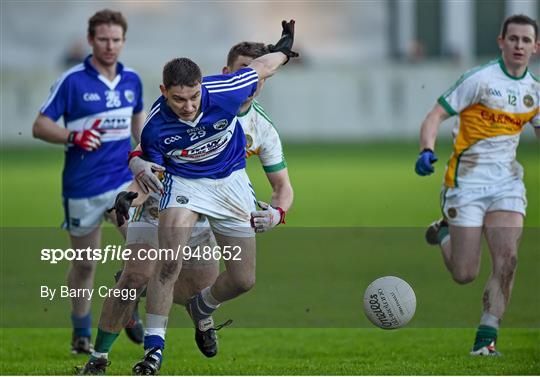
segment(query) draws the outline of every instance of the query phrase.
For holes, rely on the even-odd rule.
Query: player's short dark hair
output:
[[[104,9],[95,13],[88,21],[88,35],[94,37],[97,26],[104,24],[112,24],[121,26],[123,30],[123,36],[125,36],[127,29],[127,22],[125,18],[121,12],[115,11],[108,9]]]
[[[202,74],[198,65],[188,58],[175,58],[166,64],[163,69],[163,84],[167,89],[173,86],[184,86],[193,87],[202,82]]]
[[[534,29],[535,37],[535,41],[538,37],[538,26],[537,21],[523,14],[519,14],[517,15],[513,15],[505,19],[502,26],[501,35],[503,39],[506,37],[508,26],[510,24],[531,25]]]
[[[257,58],[264,55],[269,53],[268,47],[265,44],[256,42],[249,42],[245,41],[237,44],[232,47],[229,52],[227,58],[227,66],[231,67],[239,56],[245,56],[253,58]]]

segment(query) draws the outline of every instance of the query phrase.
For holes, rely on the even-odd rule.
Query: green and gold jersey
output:
[[[522,178],[523,170],[521,166],[516,160],[516,151],[520,134],[527,123],[531,123],[535,127],[540,127],[539,105],[540,101],[540,83],[528,70],[520,77],[513,77],[506,70],[501,58],[467,72],[447,91],[437,101],[451,115],[459,116],[453,131],[454,141],[453,152],[447,166],[444,183],[448,187],[472,187],[491,186]]]

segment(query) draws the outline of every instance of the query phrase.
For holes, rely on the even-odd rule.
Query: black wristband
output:
[[[67,139],[67,143],[69,143],[73,144],[74,139],[76,134],[76,131],[71,131],[69,134]]]
[[[424,148],[421,152],[421,153],[428,152],[434,153],[434,151],[432,149],[428,148]]]

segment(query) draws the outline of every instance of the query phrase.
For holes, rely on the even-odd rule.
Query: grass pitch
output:
[[[220,335],[220,352],[214,359],[206,359],[196,348],[192,339],[193,329],[173,329],[168,332],[162,375],[515,375],[537,375],[540,369],[538,358],[540,352],[538,331],[519,329],[503,329],[500,335],[504,342],[503,351],[507,350],[501,358],[473,358],[465,354],[471,339],[471,329],[404,329],[397,331],[385,331],[377,329],[229,329]],[[75,365],[84,365],[86,357],[69,355],[69,329],[10,329],[3,331],[2,354],[2,374],[27,375],[73,374]],[[141,350],[122,335],[114,346],[107,374],[116,375],[130,374],[132,365],[141,355]]]
[[[295,203],[287,218],[287,226],[258,237],[258,281],[254,291],[225,305],[216,316],[218,321],[233,317],[235,325],[220,332],[220,352],[215,359],[206,359],[197,351],[184,310],[175,306],[172,313],[162,374],[211,375],[342,375],[347,374],[492,375],[509,374],[532,375],[540,373],[540,253],[539,241],[540,157],[538,143],[524,143],[518,149],[518,160],[524,165],[529,204],[514,293],[499,336],[499,348],[504,357],[495,359],[481,359],[468,357],[481,309],[481,293],[489,272],[489,257],[486,252],[478,281],[466,286],[455,285],[445,270],[438,251],[425,245],[422,238],[425,225],[440,216],[438,196],[449,145],[438,147],[439,162],[433,177],[421,178],[412,172],[418,149],[411,144],[292,145],[285,150],[295,194]],[[60,177],[63,156],[61,148],[36,150],[3,150],[2,155],[1,221],[2,225],[0,333],[0,373],[17,375],[36,374],[73,374],[74,366],[84,364],[86,358],[69,355],[69,304],[67,300],[47,302],[39,298],[38,284],[63,284],[67,264],[52,266],[39,261],[39,248],[52,241],[68,246],[66,234],[55,230],[62,220]],[[377,277],[391,274],[400,276],[411,283],[417,295],[418,303],[416,316],[407,328],[393,331],[374,329],[364,317],[361,307],[363,291],[369,282]],[[111,351],[110,374],[130,374],[131,366],[142,355],[141,350],[122,335]],[[251,159],[248,170],[259,198],[268,201],[270,190],[258,162]],[[110,263],[98,267],[97,284],[110,284],[117,265]],[[103,242],[118,244],[119,237],[107,227]],[[95,300],[94,324],[99,316],[100,300]]]

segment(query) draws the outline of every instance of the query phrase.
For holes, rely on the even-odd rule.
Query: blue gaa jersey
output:
[[[112,82],[101,75],[90,63],[91,55],[80,64],[67,71],[60,77],[52,88],[49,96],[39,111],[56,122],[62,116],[66,128],[71,131],[81,131],[89,129],[96,129],[102,132],[101,145],[96,151],[88,152],[74,145],[67,145],[65,153],[65,163],[63,173],[63,197],[68,198],[86,198],[98,195],[111,190],[132,179],[127,163],[127,156],[131,148],[131,116],[143,110],[142,91],[142,83],[137,73],[117,62],[117,76]]]
[[[201,87],[201,97],[200,114],[193,122],[183,121],[171,110],[162,96],[155,102],[147,118],[141,137],[141,146],[146,159],[164,166],[167,172],[173,175],[192,179],[203,178],[220,179],[228,176],[235,170],[243,169],[246,165],[245,136],[240,125],[237,126],[236,115],[241,105],[256,92],[258,80],[257,72],[250,68],[245,68],[229,75],[220,75],[204,77]]]

